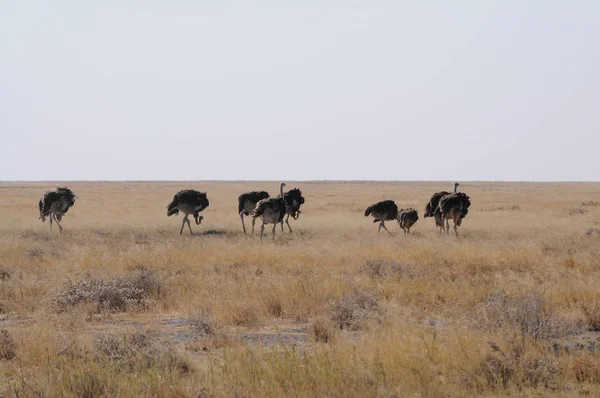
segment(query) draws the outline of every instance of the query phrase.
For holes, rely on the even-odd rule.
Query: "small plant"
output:
[[[600,332],[600,306],[596,303],[584,303],[582,306],[582,310],[584,314],[588,326],[591,331]]]
[[[580,203],[582,206],[591,207],[599,206],[600,204],[600,202],[595,201],[591,200]]]
[[[574,209],[570,209],[568,214],[570,215],[568,216],[575,216],[582,215],[588,212],[586,211],[588,210],[580,208],[576,208]]]
[[[143,269],[138,269],[128,276],[105,279],[92,277],[73,283],[68,281],[64,290],[57,295],[54,300],[54,305],[57,312],[65,312],[71,307],[81,303],[94,303],[98,312],[105,310],[116,312],[123,312],[132,306],[142,308],[146,306],[150,300],[160,297],[164,293],[162,283],[153,272]]]
[[[5,328],[0,331],[0,360],[10,360],[16,357],[16,346],[10,334]]]
[[[326,306],[326,310],[331,315],[331,320],[335,322],[340,329],[359,330],[363,328],[369,320],[381,324],[383,316],[382,310],[379,306],[379,299],[378,295],[370,291],[353,289],[351,291],[343,293],[339,298],[331,300]]]
[[[192,330],[194,334],[200,337],[213,336],[220,328],[215,322],[210,314],[207,310],[201,309],[195,316],[190,319],[190,323]]]
[[[331,322],[328,320],[320,317],[315,319],[310,326],[309,332],[312,338],[315,342],[328,343],[332,340],[333,334]]]
[[[565,337],[579,332],[580,328],[553,313],[551,306],[546,298],[536,293],[521,294],[517,296],[510,296],[503,292],[497,292],[490,296],[476,308],[475,322],[478,327],[496,331],[503,331],[519,335],[523,338],[542,339]]]
[[[416,277],[418,273],[416,267],[410,264],[396,261],[374,260],[368,260],[361,264],[359,270],[363,273],[374,279],[385,278],[397,278],[395,279],[407,278],[411,279]]]
[[[10,269],[6,268],[0,268],[0,281],[6,281],[10,279],[12,275],[12,271]]]

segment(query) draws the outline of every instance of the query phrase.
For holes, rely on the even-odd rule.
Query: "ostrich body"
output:
[[[287,206],[286,212],[287,216],[285,222],[289,228],[290,234],[292,231],[289,221],[290,215],[294,220],[298,219],[301,212],[299,207],[304,204],[305,200],[300,189],[295,188],[283,194],[283,196]],[[281,228],[283,233],[283,223],[281,223]]]
[[[284,197],[283,190],[285,183],[280,183],[280,195],[276,197],[272,198],[263,199],[258,202],[253,212],[253,219],[260,217],[262,221],[260,239],[262,240],[266,224],[273,223],[272,238],[275,239],[275,231],[277,223],[283,223],[283,219],[287,212],[288,207]]]
[[[49,219],[50,225],[50,229],[52,232],[52,227],[53,221],[57,223],[61,234],[63,229],[59,222],[63,219],[62,218],[75,203],[76,196],[73,191],[72,191],[66,187],[57,187],[56,191],[52,191],[46,192],[39,202],[40,219],[44,222],[47,216]]]
[[[413,208],[408,208],[406,209],[400,209],[398,213],[397,219],[400,227],[404,232],[406,236],[408,235],[412,226],[417,222],[419,218],[417,210]]]
[[[378,232],[380,232],[382,226],[387,232],[391,234],[385,226],[385,221],[396,220],[398,216],[398,207],[393,200],[386,200],[374,204],[366,209],[365,216],[371,215],[374,219],[373,223],[380,222]]]
[[[457,237],[458,237],[457,229],[462,223],[463,218],[468,214],[468,209],[471,203],[469,197],[464,193],[460,192],[456,192],[445,196],[440,199],[437,212],[439,212],[443,223],[445,220],[445,226],[446,234],[449,235],[449,219],[454,220],[454,230]]]
[[[424,218],[433,217],[435,221],[436,227],[440,228],[439,233],[441,234],[444,229],[444,225],[441,213],[438,209],[438,206],[441,199],[443,197],[451,193],[446,191],[441,191],[432,195],[432,196],[425,209],[424,214]],[[455,183],[453,192],[456,193],[459,184]]]
[[[172,202],[168,206],[167,216],[176,215],[181,211],[185,214],[180,231],[180,236],[183,232],[186,222],[192,235],[191,224],[188,215],[193,214],[197,226],[200,225],[203,217],[198,214],[209,206],[209,200],[208,200],[205,192],[199,192],[195,190],[183,190],[175,194]]]
[[[244,233],[246,233],[246,230],[244,222],[244,216],[249,216],[253,212],[256,207],[257,203],[261,200],[269,198],[271,196],[265,191],[253,191],[247,192],[239,196],[238,201],[238,212],[240,216],[243,228]],[[254,232],[256,219],[254,217],[252,220],[252,235]]]

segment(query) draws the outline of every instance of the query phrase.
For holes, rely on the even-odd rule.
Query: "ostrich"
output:
[[[197,226],[201,224],[203,217],[198,214],[209,206],[209,200],[208,200],[205,192],[199,192],[195,190],[183,190],[175,194],[172,202],[168,206],[167,216],[176,215],[181,211],[185,214],[180,231],[180,236],[183,232],[186,222],[192,235],[191,224],[188,215],[193,214]]]
[[[63,219],[62,218],[74,204],[76,199],[75,193],[66,187],[57,187],[56,191],[52,191],[46,192],[39,202],[40,219],[45,222],[46,217],[49,217],[50,227],[50,231],[52,231],[52,226],[54,220],[57,224],[61,234],[63,229],[59,222]]]
[[[256,207],[256,205],[260,200],[269,198],[271,196],[265,191],[252,191],[250,192],[246,192],[239,196],[238,201],[238,212],[240,216],[243,228],[244,233],[246,233],[246,230],[244,222],[244,216],[250,215]],[[252,220],[252,235],[254,232],[256,219],[254,217]]]
[[[411,227],[417,222],[419,218],[417,210],[413,208],[408,208],[406,209],[401,209],[399,210],[397,218],[400,228],[402,228],[406,236],[408,236]]]
[[[272,235],[273,239],[275,238],[275,231],[277,223],[283,223],[283,217],[286,215],[288,206],[285,200],[283,189],[286,183],[282,182],[280,185],[280,195],[276,197],[272,198],[263,199],[258,202],[253,212],[253,219],[260,217],[262,220],[260,240],[262,240],[266,223],[273,223]]]
[[[441,198],[445,196],[450,194],[450,192],[445,191],[441,191],[434,194],[433,195],[427,205],[424,212],[424,218],[433,217],[435,221],[436,226],[440,228],[439,232],[440,234],[443,232],[444,226],[441,215],[441,213],[437,211],[439,202]],[[459,184],[455,182],[454,187],[455,194],[459,185]]]
[[[294,188],[284,194],[284,199],[287,205],[286,213],[287,215],[285,222],[289,228],[290,234],[292,231],[289,221],[290,215],[294,220],[298,219],[301,212],[299,207],[304,204],[305,200],[300,189]],[[281,228],[283,233],[283,223],[281,223]]]
[[[386,200],[374,204],[366,209],[365,216],[373,215],[374,219],[373,223],[380,222],[378,232],[380,232],[382,226],[387,232],[391,234],[385,226],[385,221],[396,220],[398,216],[398,207],[393,200]]]
[[[468,209],[471,203],[469,196],[462,192],[455,192],[445,196],[440,199],[436,213],[439,213],[442,221],[442,226],[445,220],[445,228],[447,236],[449,233],[449,219],[454,220],[454,230],[457,237],[458,237],[457,228],[462,225],[462,220],[468,213]]]

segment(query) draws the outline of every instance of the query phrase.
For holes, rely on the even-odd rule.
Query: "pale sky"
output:
[[[446,1],[312,1],[30,1],[0,1],[0,180],[309,180],[332,179],[383,180],[600,180],[600,0],[561,1]]]

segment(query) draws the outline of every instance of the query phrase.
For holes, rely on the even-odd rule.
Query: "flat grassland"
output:
[[[37,200],[59,183],[0,183],[0,396],[423,396],[522,395],[569,396],[600,395],[600,183],[464,183],[459,189],[469,195],[473,203],[457,237],[439,235],[432,219],[422,219],[423,209],[432,193],[453,188],[450,182],[288,182],[287,188],[300,187],[306,199],[300,219],[291,222],[294,233],[278,229],[274,242],[267,226],[265,239],[242,234],[236,199],[243,192],[262,189],[277,194],[278,182],[63,182],[80,197],[63,220],[63,235],[38,220]],[[191,225],[197,234],[180,236],[181,216],[166,217],[166,207],[176,191],[189,188],[207,192],[210,203],[201,226]],[[394,221],[386,223],[393,235],[377,231],[377,225],[363,215],[366,207],[382,199],[394,199],[399,206],[417,208],[421,217],[405,238]]]

